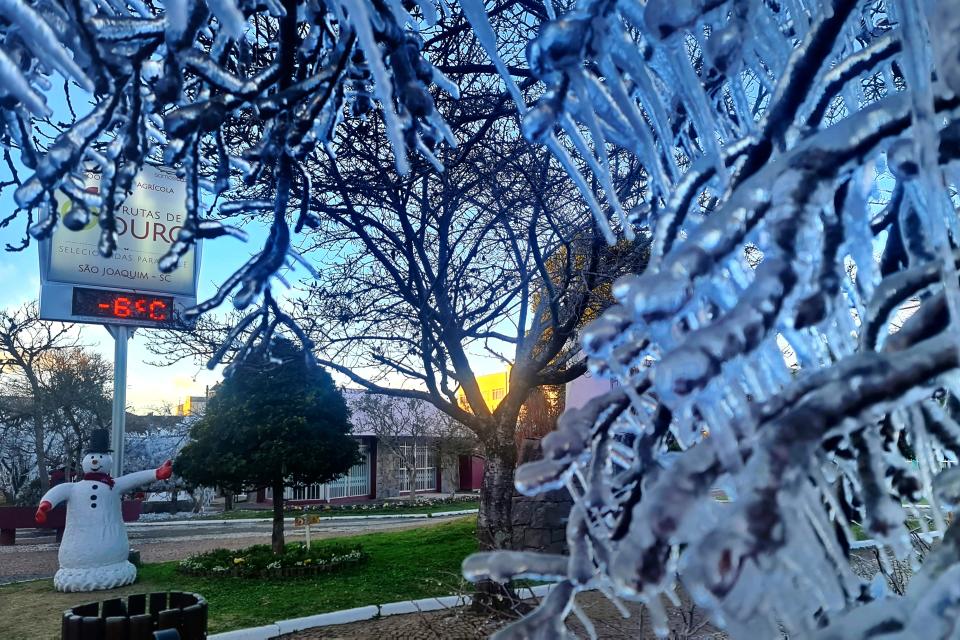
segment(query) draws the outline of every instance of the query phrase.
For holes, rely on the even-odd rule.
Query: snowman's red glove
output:
[[[156,478],[159,480],[165,480],[169,479],[172,475],[172,461],[167,459],[156,471]]]
[[[47,519],[47,512],[51,510],[54,506],[48,501],[42,501],[39,506],[36,512],[35,516],[35,520],[37,524],[44,524]]]

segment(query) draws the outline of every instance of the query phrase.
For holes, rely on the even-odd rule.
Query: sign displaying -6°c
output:
[[[170,169],[145,166],[134,182],[133,192],[116,211],[118,242],[114,254],[108,258],[99,254],[100,229],[96,212],[80,230],[68,230],[61,221],[74,205],[63,192],[56,193],[56,206],[61,219],[50,238],[40,243],[40,266],[42,286],[40,312],[43,319],[146,327],[176,324],[176,319],[184,309],[196,304],[200,243],[184,256],[176,270],[168,274],[161,272],[157,265],[175,240],[185,220],[186,191],[184,182]],[[90,171],[85,174],[84,185],[88,193],[100,193],[100,173]]]

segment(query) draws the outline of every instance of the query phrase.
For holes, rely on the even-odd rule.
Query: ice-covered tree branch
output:
[[[899,601],[851,572],[849,560],[856,526],[897,553],[909,552],[905,506],[924,498],[932,507],[920,526],[944,529],[944,512],[956,507],[933,487],[953,487],[954,471],[941,469],[942,459],[954,460],[959,431],[948,409],[957,405],[957,224],[953,150],[958,111],[958,11],[949,3],[837,1],[816,4],[720,1],[679,4],[655,0],[642,5],[585,0],[543,26],[528,47],[529,63],[544,92],[524,113],[524,134],[546,145],[572,174],[585,171],[594,181],[586,202],[615,229],[624,212],[613,189],[612,153],[633,154],[651,179],[645,198],[630,213],[653,229],[651,266],[641,275],[622,278],[611,290],[618,302],[581,334],[592,372],[616,380],[621,387],[564,416],[544,443],[544,459],[518,469],[517,487],[530,494],[564,485],[576,499],[567,530],[571,550],[564,572],[555,558],[476,557],[464,565],[468,577],[506,579],[520,575],[556,580],[559,587],[536,613],[500,634],[504,637],[560,636],[578,590],[589,589],[645,602],[657,625],[667,621],[661,597],[680,584],[736,638],[776,637],[783,631],[803,637],[951,637],[957,599],[944,578],[955,558],[919,574],[908,597]],[[920,310],[891,336],[892,321],[912,301]],[[503,49],[491,38],[484,49],[495,63]],[[477,11],[469,16],[482,34],[485,16]],[[714,500],[718,489],[730,496],[730,505]]]

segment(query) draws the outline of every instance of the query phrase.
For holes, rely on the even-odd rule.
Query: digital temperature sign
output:
[[[161,324],[171,322],[174,308],[173,297],[120,291],[73,287],[72,314],[76,316],[98,317],[139,322],[146,324]]]

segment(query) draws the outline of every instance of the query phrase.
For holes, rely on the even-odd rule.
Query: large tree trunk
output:
[[[232,511],[234,506],[234,495],[233,491],[228,490],[224,490],[224,512]]]
[[[486,448],[486,456],[480,496],[480,504],[478,516],[478,539],[481,550],[508,549],[512,542],[512,529],[511,510],[514,491],[515,450],[511,441],[507,452],[504,447]]]
[[[284,488],[282,484],[276,485],[273,486],[273,512],[272,535],[272,549],[275,554],[280,555],[285,552],[284,527],[284,499],[283,494]]]
[[[516,465],[516,448],[513,437],[514,425],[498,424],[497,436],[484,446],[485,460],[477,524],[477,535],[481,551],[509,549],[513,546],[512,501],[515,492],[514,483],[514,473]],[[484,581],[477,584],[477,590],[473,602],[476,610],[490,609],[505,610],[514,608],[516,597],[509,585],[500,585],[491,581]]]

